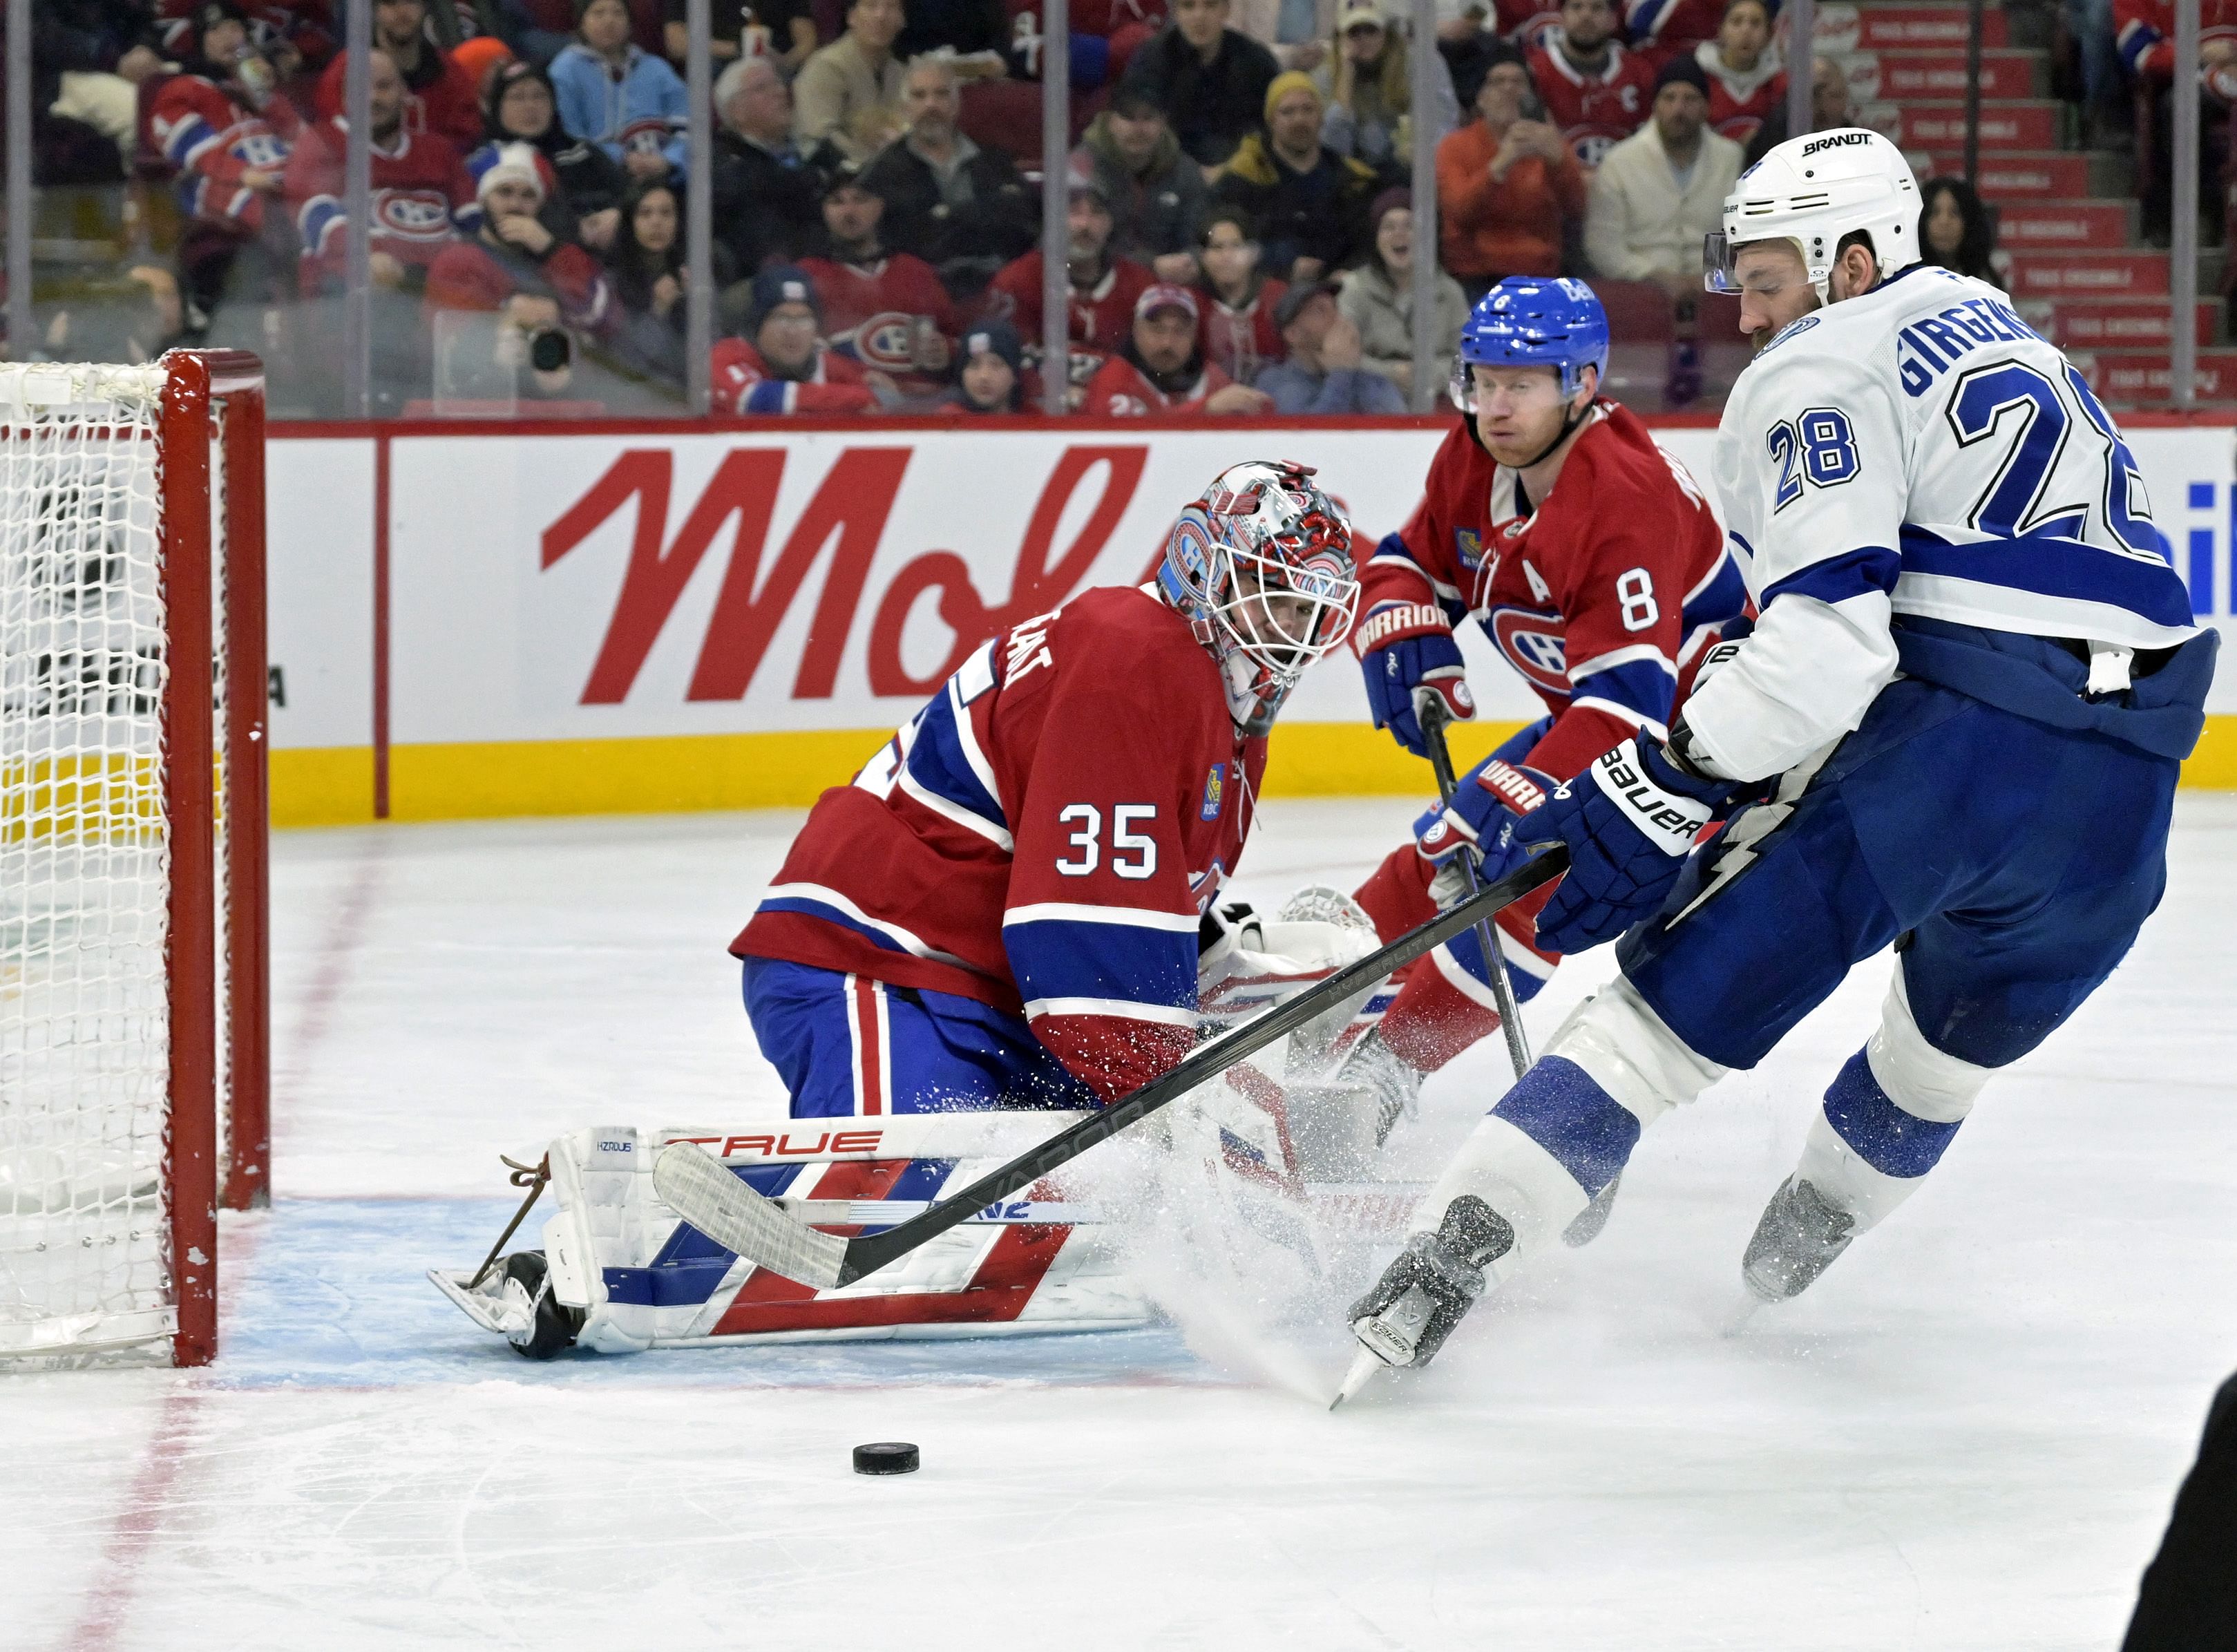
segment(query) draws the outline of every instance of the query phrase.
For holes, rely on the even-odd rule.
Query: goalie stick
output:
[[[1531,1057],[1492,916],[1486,915],[1475,925],[1514,1075],[1519,1082],[1531,1065]],[[1450,809],[1458,787],[1443,730],[1450,717],[1442,697],[1425,694],[1418,719],[1442,805]],[[1477,864],[1464,847],[1459,852],[1470,891],[1479,889],[1481,882]]]
[[[758,1193],[695,1142],[672,1142],[654,1160],[653,1180],[657,1193],[685,1221],[723,1247],[800,1284],[827,1290],[848,1285],[886,1266],[999,1200],[1006,1199],[1097,1144],[1165,1106],[1337,1004],[1562,874],[1568,861],[1566,847],[1556,844],[1391,943],[1348,965],[1268,1012],[1199,1047],[1170,1071],[884,1232],[848,1238],[819,1232]]]

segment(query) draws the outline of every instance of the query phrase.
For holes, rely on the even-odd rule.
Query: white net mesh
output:
[[[79,1353],[164,1337],[175,1322],[162,1174],[168,1113],[168,1034],[165,971],[168,863],[162,699],[168,669],[158,540],[157,370],[0,368],[0,1358]]]

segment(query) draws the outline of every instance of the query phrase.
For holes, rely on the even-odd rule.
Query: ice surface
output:
[[[2236,1130],[2237,798],[2184,797],[2168,898],[2128,966],[2042,1052],[1995,1083],[1931,1183],[1802,1299],[1731,1333],[1740,1250],[1829,1076],[1873,1024],[1888,966],[1871,962],[1772,1058],[1646,1137],[1606,1234],[1477,1311],[1431,1371],[1380,1380],[1337,1415],[1323,1411],[1348,1352],[1336,1330],[1268,1329],[1281,1315],[1183,1280],[1175,1328],[1066,1338],[716,1351],[525,1365],[436,1296],[419,1271],[476,1262],[514,1202],[496,1160],[586,1124],[749,1116],[782,1103],[746,1028],[725,947],[797,823],[785,814],[283,834],[275,846],[277,1206],[226,1224],[224,1358],[208,1371],[0,1378],[0,1649],[206,1649],[929,1647],[1441,1649],[2112,1649],[2217,1380],[2237,1363]],[[1241,884],[1259,899],[1363,871],[1413,810],[1397,800],[1270,806]],[[1414,1151],[1432,1156],[1496,1095],[1505,1056],[1488,1044],[1430,1085]],[[1567,966],[1528,1016],[1539,1040],[1609,966],[1594,957]],[[915,1440],[925,1468],[897,1480],[852,1475],[853,1444]]]

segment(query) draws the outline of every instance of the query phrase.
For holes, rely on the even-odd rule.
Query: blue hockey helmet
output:
[[[1556,368],[1563,398],[1574,395],[1581,384],[1580,369],[1588,365],[1605,379],[1610,347],[1610,327],[1600,300],[1585,283],[1572,279],[1515,276],[1501,280],[1478,301],[1464,326],[1451,386],[1452,400],[1462,412],[1475,412],[1473,366],[1543,366]]]

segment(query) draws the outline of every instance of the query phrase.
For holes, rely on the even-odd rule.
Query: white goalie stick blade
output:
[[[678,1141],[659,1153],[654,1162],[653,1182],[659,1197],[690,1226],[728,1250],[795,1281],[821,1290],[841,1286],[848,1241],[807,1227],[758,1193],[696,1144]]]

